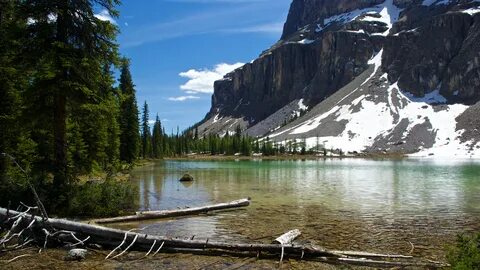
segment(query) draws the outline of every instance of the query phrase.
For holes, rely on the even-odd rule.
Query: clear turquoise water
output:
[[[178,219],[118,225],[124,227],[146,227],[145,232],[178,237],[191,237],[223,240],[228,239],[252,240],[268,242],[285,231],[296,228],[304,232],[300,241],[310,241],[328,248],[403,253],[410,253],[437,258],[444,254],[445,245],[452,242],[457,233],[480,231],[480,162],[452,160],[389,160],[379,161],[360,159],[324,159],[307,161],[265,161],[260,160],[246,161],[164,161],[136,169],[133,173],[133,179],[140,189],[139,204],[141,210],[171,209],[188,206],[196,206],[248,197],[252,197],[252,204],[246,209]],[[192,183],[181,183],[177,179],[188,171],[196,180]]]

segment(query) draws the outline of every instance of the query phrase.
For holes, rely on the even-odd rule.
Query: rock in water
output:
[[[184,174],[179,180],[183,182],[189,182],[194,181],[194,179],[191,175],[187,174]]]
[[[64,259],[67,261],[80,261],[85,259],[87,254],[88,253],[86,249],[71,249],[65,257]]]

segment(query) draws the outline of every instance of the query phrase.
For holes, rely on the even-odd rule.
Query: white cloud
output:
[[[232,71],[244,65],[244,63],[238,63],[232,64],[222,63],[215,66],[214,70],[206,69],[198,70],[192,69],[178,74],[182,77],[189,79],[186,83],[180,86],[180,88],[190,94],[199,93],[213,93],[214,82],[223,78],[223,76]]]
[[[192,99],[197,99],[201,98],[197,96],[193,96],[189,95],[191,96],[183,96],[173,97],[169,97],[168,100],[172,101],[181,102]]]
[[[148,124],[151,125],[155,124],[156,120],[148,120]]]
[[[99,13],[94,15],[96,18],[102,21],[108,21],[113,24],[116,24],[116,22],[115,20],[106,9],[104,9]]]

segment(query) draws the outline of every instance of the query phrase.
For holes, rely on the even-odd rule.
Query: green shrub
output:
[[[122,215],[129,212],[134,211],[136,204],[136,200],[138,192],[136,186],[127,181],[105,180],[107,181],[101,183],[95,182],[89,182],[82,185],[76,186],[72,192],[72,195],[66,215],[68,216],[87,217],[108,217]]]
[[[480,233],[473,236],[459,235],[455,246],[450,248],[447,257],[448,262],[451,264],[452,269],[459,270],[473,270],[480,269]]]

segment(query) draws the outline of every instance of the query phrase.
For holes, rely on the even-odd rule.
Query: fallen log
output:
[[[407,259],[412,258],[414,257],[410,255],[406,255],[386,254],[382,254],[365,252],[351,251],[336,251],[334,250],[331,252],[341,255],[352,257],[361,257],[366,258],[364,257],[371,258],[394,258]]]
[[[278,237],[273,241],[274,243],[276,242],[280,244],[282,246],[280,260],[280,264],[282,263],[284,255],[284,246],[293,242],[294,239],[301,235],[301,234],[300,230],[296,229],[287,232]]]
[[[98,244],[105,248],[114,248],[122,251],[114,257],[119,257],[128,250],[142,251],[150,253],[155,250],[155,254],[162,250],[162,252],[181,252],[219,254],[239,254],[243,256],[249,256],[256,257],[260,252],[270,257],[280,255],[283,251],[285,256],[307,260],[314,260],[337,264],[350,264],[377,267],[403,267],[404,266],[438,268],[446,265],[432,262],[417,261],[412,258],[395,257],[395,260],[387,261],[371,260],[354,256],[350,257],[339,252],[334,252],[318,247],[310,245],[247,243],[231,243],[207,241],[175,239],[161,236],[154,236],[146,234],[103,227],[96,225],[77,222],[61,219],[50,218],[44,221],[41,217],[15,211],[0,208],[0,219],[14,221],[23,218],[25,226],[29,223],[30,230],[34,233],[37,244],[45,240],[44,247],[46,247],[47,240],[53,238],[61,243],[71,242],[84,244]],[[112,251],[107,257],[113,255]],[[50,232],[47,230],[55,230]]]
[[[136,243],[131,248],[131,250],[144,251],[149,251],[154,242],[164,245],[164,248],[169,248],[200,249],[224,249],[242,252],[255,252],[260,251],[280,254],[282,246],[278,244],[246,243],[229,243],[208,241],[175,239],[175,238],[150,235],[99,226],[100,225],[89,224],[62,219],[51,218],[47,221],[41,223],[41,217],[24,214],[24,217],[29,220],[34,218],[37,222],[37,226],[41,225],[46,228],[53,228],[59,231],[68,233],[63,234],[63,237],[69,237],[70,232],[78,233],[77,238],[82,238],[86,236],[90,236],[89,243],[94,243],[109,247],[117,246],[122,243],[131,243],[136,238]],[[320,248],[312,246],[284,245],[286,255],[289,253],[299,255],[303,253],[306,255],[340,257],[338,255]],[[2,208],[0,208],[0,217],[8,218],[23,214],[22,213]]]
[[[301,234],[300,230],[296,229],[294,230],[288,231],[287,233],[283,234],[275,239],[274,242],[276,242],[282,245],[290,244],[291,242],[299,236],[301,235]]]
[[[230,202],[204,206],[200,207],[196,207],[174,210],[150,211],[144,211],[138,212],[134,215],[117,217],[111,218],[97,219],[90,221],[97,224],[103,224],[123,222],[136,221],[151,219],[156,219],[174,217],[191,215],[204,213],[212,211],[221,210],[244,207],[248,206],[250,203],[250,198],[243,199],[237,200]]]

